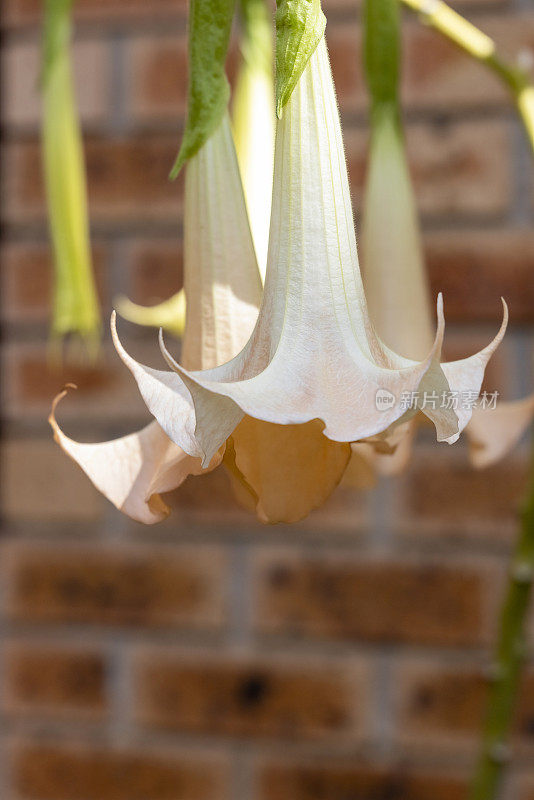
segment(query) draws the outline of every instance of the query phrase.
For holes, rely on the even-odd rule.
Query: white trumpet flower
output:
[[[299,426],[307,423],[323,428],[324,437],[342,445],[382,434],[407,418],[403,408],[403,395],[420,391],[440,395],[450,389],[479,392],[486,363],[504,335],[506,315],[498,335],[486,349],[466,360],[439,366],[444,325],[441,297],[438,301],[438,327],[434,342],[424,360],[416,361],[398,355],[380,341],[370,323],[358,265],[348,182],[337,106],[325,41],[322,36],[303,71],[277,125],[274,183],[266,283],[257,323],[244,349],[231,361],[211,369],[197,370],[177,363],[167,350],[161,337],[161,349],[171,371],[163,373],[139,364],[125,352],[114,332],[117,351],[136,379],[145,402],[169,437],[193,457],[201,458],[206,468],[242,421],[250,419],[276,426]],[[454,443],[469,420],[470,412],[437,406],[420,408],[436,425],[438,439]],[[188,415],[185,398],[188,393],[192,402]],[[376,403],[381,396],[387,397],[387,405]],[[235,465],[242,471],[237,452]]]
[[[188,475],[199,475],[224,463],[239,501],[266,522],[296,521],[323,502],[339,482],[350,457],[350,446],[325,439],[318,421],[296,426],[278,426],[246,417],[203,470],[199,458],[186,454],[155,421],[139,432],[113,441],[94,444],[79,443],[65,436],[55,420],[55,409],[63,393],[56,398],[50,420],[58,443],[82,468],[101,492],[122,511],[137,520],[150,524],[164,519],[170,511],[160,495],[179,486]],[[186,177],[185,232],[185,282],[188,312],[183,347],[183,362],[190,367],[209,367],[226,361],[238,352],[248,339],[257,316],[261,295],[261,285],[246,214],[228,122],[224,120],[220,128],[188,164]],[[165,403],[171,395],[173,417],[166,419],[166,429],[171,437],[186,436],[193,412],[190,397],[177,375],[151,370],[156,387],[153,403]],[[133,372],[142,369],[121,350]]]
[[[365,197],[362,232],[364,285],[371,318],[378,333],[388,345],[394,344],[404,356],[420,358],[432,344],[431,305],[416,205],[399,120],[394,106],[385,106],[377,110],[379,117],[374,120]],[[479,467],[491,464],[507,453],[521,437],[534,413],[534,396],[512,403],[501,403],[494,409],[471,406],[471,416],[466,427],[472,464]],[[413,441],[419,418],[415,416],[398,427],[388,439],[389,449],[381,451],[362,443],[354,444],[351,468],[347,473],[346,482],[358,486],[360,482],[357,467],[362,457],[378,474],[393,475],[402,471],[410,459]],[[461,402],[461,393],[467,385],[461,386],[456,381],[461,362],[442,365],[452,391],[456,390],[457,402]],[[478,356],[487,361],[487,350]]]
[[[191,367],[208,368],[228,360],[243,347],[254,325],[261,294],[261,284],[249,231],[228,115],[226,115],[215,133],[188,163],[186,176],[185,251],[184,257],[189,310],[184,341],[184,361]],[[149,524],[163,520],[170,512],[160,495],[179,486],[188,475],[197,475],[213,469],[222,461],[224,448],[215,453],[206,467],[202,467],[200,460],[186,453],[166,435],[156,420],[140,431],[115,440],[93,444],[76,442],[63,433],[55,418],[56,406],[66,392],[62,392],[55,400],[50,418],[56,441],[86,473],[96,486],[115,506],[134,519]],[[185,420],[191,412],[190,397],[177,379],[174,383],[174,407]]]

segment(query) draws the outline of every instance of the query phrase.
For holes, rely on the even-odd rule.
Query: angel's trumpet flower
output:
[[[363,279],[371,317],[378,333],[387,345],[395,343],[402,354],[417,359],[427,350],[432,341],[431,310],[418,215],[407,162],[402,132],[396,109],[391,106],[384,106],[374,113],[362,229],[362,241],[364,260]],[[452,392],[447,401],[460,408],[462,403],[470,404],[472,417],[466,427],[472,463],[477,466],[489,465],[504,455],[520,439],[534,413],[534,396],[511,403],[499,403],[494,409],[475,402],[477,394]],[[409,461],[413,439],[418,420],[414,417],[398,427],[389,441],[391,452],[381,453],[365,444],[353,444],[354,455],[364,457],[378,473],[389,475],[400,473]],[[443,364],[447,376],[452,365]]]
[[[254,419],[276,426],[297,426],[309,423],[323,427],[324,437],[341,444],[378,436],[406,418],[403,399],[417,391],[438,398],[450,390],[479,392],[485,365],[504,334],[506,319],[493,343],[471,358],[441,367],[439,362],[444,325],[441,298],[438,302],[438,329],[434,342],[423,361],[414,361],[396,354],[378,339],[368,316],[358,264],[347,175],[337,106],[324,37],[321,31],[299,77],[290,76],[295,85],[277,127],[273,197],[268,261],[265,288],[256,327],[243,350],[232,361],[210,370],[195,371],[177,363],[161,342],[162,351],[172,372],[162,373],[140,365],[124,351],[115,333],[116,348],[136,379],[145,403],[172,440],[207,465],[243,420]],[[470,417],[469,409],[456,411],[442,403],[417,406],[435,423],[439,440],[455,441]],[[183,387],[188,389],[194,405],[189,419],[183,420]]]
[[[364,63],[371,104],[371,134],[369,164],[365,193],[362,235],[363,244],[364,284],[371,318],[379,335],[388,346],[395,346],[404,356],[420,359],[432,343],[431,307],[416,205],[406,157],[400,114],[398,91],[400,55],[399,8],[395,0],[366,0],[364,7]],[[522,401],[513,412],[510,407],[487,412],[474,407],[480,386],[478,379],[470,387],[467,380],[474,364],[486,362],[491,350],[491,346],[475,357],[442,366],[450,384],[450,393],[441,400],[456,409],[464,424],[469,420],[466,430],[471,441],[478,442],[472,456],[480,463],[494,458],[520,436],[533,406],[533,400]],[[358,485],[363,463],[378,473],[393,474],[400,472],[409,460],[418,417],[412,414],[381,442],[381,449],[360,443],[353,444],[353,458],[345,476],[346,482]],[[491,428],[495,424],[495,432],[488,438]]]
[[[217,130],[195,156],[188,162],[186,178],[185,239],[184,257],[189,308],[183,346],[184,360],[190,367],[209,368],[234,356],[245,343],[255,323],[261,292],[261,284],[249,231],[228,115],[226,114]],[[224,448],[214,454],[205,470],[198,459],[188,455],[166,435],[156,420],[138,432],[113,441],[92,444],[78,443],[66,436],[55,420],[55,409],[63,393],[56,398],[50,419],[56,441],[82,468],[101,492],[122,511],[135,519],[150,524],[164,519],[170,510],[159,495],[179,486],[187,476],[211,470],[221,462]],[[186,389],[181,395],[173,394],[176,413],[187,419],[190,414],[190,400]],[[176,393],[181,389],[180,381],[176,379],[174,389]],[[179,411],[179,396],[182,406]]]
[[[261,285],[254,255],[227,117],[220,128],[187,165],[185,217],[185,283],[188,300],[187,324],[183,342],[183,361],[189,367],[200,366],[206,368],[226,361],[243,347],[250,334],[257,316],[261,293]],[[301,518],[326,499],[341,478],[350,456],[350,445],[330,441],[323,436],[320,424],[316,421],[296,426],[278,426],[246,417],[213,457],[207,469],[211,470],[223,460],[238,499],[264,521],[293,521]],[[200,460],[184,453],[172,440],[180,429],[185,437],[192,412],[189,395],[177,375],[150,370],[159,395],[153,400],[164,405],[172,392],[172,417],[157,416],[173,438],[168,437],[156,421],[137,433],[114,441],[95,444],[77,443],[65,436],[57,424],[53,410],[50,420],[59,444],[85,471],[99,490],[125,513],[144,523],[156,522],[168,515],[169,510],[160,495],[179,486],[188,475],[202,473]],[[141,368],[130,361],[133,372]]]

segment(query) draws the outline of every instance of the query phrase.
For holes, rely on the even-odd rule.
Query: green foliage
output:
[[[189,65],[188,114],[184,133],[180,149],[171,173],[171,178],[175,178],[186,161],[198,152],[220,123],[228,103],[230,91],[225,72],[225,64],[236,0],[191,0],[189,16],[189,47],[188,51]]]
[[[276,25],[276,110],[277,116],[281,118],[282,110],[288,101],[310,58],[324,34],[326,23],[326,19],[321,9],[320,0],[277,0]]]

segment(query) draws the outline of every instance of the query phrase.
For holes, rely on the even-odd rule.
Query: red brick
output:
[[[112,22],[122,21],[126,24],[130,23],[151,21],[155,18],[184,18],[186,10],[185,0],[153,0],[148,4],[142,0],[79,0],[76,5],[75,12],[77,21]],[[2,17],[2,24],[7,27],[34,24],[40,21],[42,13],[42,4],[37,0],[6,0]]]
[[[355,22],[351,23],[346,22],[342,25],[332,25],[327,28],[327,40],[335,85],[341,111],[347,113],[361,110],[367,107],[367,95],[363,78],[361,44],[361,32],[360,25]]]
[[[131,222],[143,223],[166,220],[176,223],[182,207],[182,179],[172,182],[167,178],[177,153],[180,137],[179,131],[176,135],[160,134],[137,135],[130,138],[107,139],[100,137],[85,137],[85,154],[88,179],[89,205],[92,221],[105,224]],[[40,149],[36,142],[29,140],[4,145],[4,160],[5,220],[10,223],[34,223],[45,219],[45,210]]]
[[[228,526],[240,528],[245,536],[249,536],[252,530],[256,531],[255,519],[250,512],[242,508],[234,497],[230,481],[225,469],[221,466],[209,474],[190,478],[175,491],[167,494],[165,500],[172,509],[172,514],[167,522],[161,523],[170,531],[174,531],[177,525],[183,528],[192,525],[207,525],[215,531],[228,532]]]
[[[41,104],[39,86],[39,77],[41,66],[40,46],[38,41],[9,43],[2,51],[2,67],[4,79],[4,101],[3,110],[4,124],[11,126],[25,126],[37,129],[41,116]],[[76,42],[72,49],[72,59],[75,82],[75,94],[77,106],[82,121],[88,123],[102,122],[109,113],[108,105],[111,59],[105,43],[94,40]]]
[[[5,657],[5,673],[3,690],[5,711],[10,715],[31,714],[42,714],[58,716],[68,715],[95,718],[102,717],[107,708],[106,687],[106,661],[99,651],[75,648],[58,648],[51,646],[17,644],[8,648]]]
[[[76,439],[78,430],[73,421],[83,426],[83,438],[87,439],[87,427],[94,427],[88,440],[111,439],[114,431],[109,429],[111,424],[128,423],[134,429],[142,419],[148,422],[150,418],[136,384],[112,346],[102,346],[95,362],[89,361],[81,346],[76,359],[76,350],[70,353],[67,347],[64,362],[55,361],[46,345],[24,344],[7,346],[4,351],[4,373],[6,380],[4,399],[4,414],[11,420],[33,417],[44,424],[54,397],[69,382],[79,387],[77,391],[70,391],[59,407],[57,415],[59,420],[67,422],[72,426],[65,431]],[[163,368],[161,356],[158,352],[157,340],[155,334],[153,341],[137,344],[131,343],[125,338],[124,343],[130,353],[144,363]],[[103,435],[95,424],[98,420],[109,425]],[[124,324],[119,323],[119,332],[124,332]],[[103,325],[107,327],[108,321],[104,318]]]
[[[220,550],[206,547],[126,547],[44,546],[26,544],[19,547],[13,546],[9,553],[10,591],[7,605],[12,618],[21,621],[115,625],[148,625],[160,627],[176,626],[188,628],[213,629],[221,625],[224,619],[224,594],[225,560]]]
[[[534,800],[534,780],[530,774],[522,775],[515,783],[514,788],[515,792],[513,796],[519,800]]]
[[[467,796],[465,780],[450,772],[414,771],[401,766],[388,769],[351,763],[315,763],[306,762],[296,765],[270,765],[265,768],[261,776],[260,800],[335,800],[391,800],[396,797],[405,800],[462,800]]]
[[[472,666],[447,666],[423,661],[405,663],[398,672],[396,683],[399,707],[399,735],[421,746],[435,742],[447,744],[455,742],[462,746],[469,742],[474,745],[478,743],[479,732],[483,722],[490,682],[485,679],[481,670]],[[534,743],[534,676],[531,672],[525,677],[517,705],[516,730],[528,743]]]
[[[446,454],[447,458],[439,457],[437,451],[430,456],[421,454],[413,460],[406,487],[408,525],[435,527],[440,525],[442,529],[479,532],[486,536],[497,528],[502,532],[512,533],[517,529],[519,508],[525,486],[526,470],[523,464],[507,460],[483,470],[474,470],[469,464],[465,454]]]
[[[135,118],[152,121],[156,118],[172,118],[181,117],[186,113],[187,99],[187,38],[185,33],[177,35],[173,33],[131,38],[126,51],[128,83],[128,99],[131,105],[131,112]]]
[[[532,323],[534,319],[534,236],[529,229],[447,231],[428,234],[425,238],[425,247],[433,292],[443,291],[446,305],[446,316],[448,321],[495,321],[499,311],[499,297],[503,296],[509,305],[512,323]]]
[[[487,68],[459,49],[443,36],[429,27],[418,24],[410,24],[405,27],[405,67],[403,79],[403,98],[408,106],[441,108],[448,110],[454,107],[468,107],[469,109],[510,104],[510,95],[502,81]],[[534,47],[534,36],[531,13],[506,16],[478,16],[472,20],[477,27],[495,40],[499,54],[513,65],[521,51],[530,50]]]
[[[419,207],[422,214],[430,216],[501,215],[507,210],[511,198],[510,145],[507,125],[502,122],[441,122],[432,123],[414,123],[407,127],[407,148]],[[366,139],[362,132],[347,128],[345,132],[347,159],[356,211],[361,210],[363,185],[366,171],[367,150]]]
[[[459,645],[473,645],[487,639],[487,620],[490,590],[494,583],[493,574],[480,566],[449,564],[425,561],[386,561],[354,560],[331,554],[322,558],[282,551],[262,554],[256,564],[256,577],[258,582],[257,625],[262,632],[297,637],[326,638],[431,644],[444,646]]]
[[[136,302],[148,305],[155,304],[167,299],[177,292],[183,286],[183,242],[178,236],[174,239],[152,241],[134,240],[128,244],[123,258],[128,267],[128,275],[130,286],[128,290],[130,298]]]
[[[483,721],[487,688],[488,684],[480,671],[471,667],[447,668],[425,662],[417,663],[403,664],[399,672],[395,683],[398,694],[399,711],[398,726],[399,736],[410,741],[416,740],[422,747],[426,743],[435,743],[436,739],[455,737],[465,744],[466,735],[469,740],[480,731]]]
[[[46,440],[18,439],[4,440],[2,447],[2,480],[1,493],[3,513],[7,520],[22,522],[92,522],[102,518],[105,502],[87,478],[60,449],[51,439]]]
[[[2,316],[7,322],[27,322],[42,321],[49,318],[51,314],[53,267],[51,250],[49,244],[41,243],[12,242],[2,247],[2,272],[0,279],[2,302]],[[93,246],[93,268],[99,291],[101,303],[107,308],[109,304],[106,282],[109,265],[109,250],[99,242]]]
[[[245,737],[272,737],[279,739],[293,739],[354,737],[360,730],[366,702],[367,689],[362,665],[318,664],[311,662],[265,659],[231,659],[211,656],[198,659],[191,655],[169,655],[151,650],[137,658],[135,684],[138,720],[145,726],[184,732]]]
[[[225,800],[227,777],[219,759],[190,753],[172,753],[128,750],[112,748],[96,748],[89,745],[52,745],[27,743],[18,747],[14,755],[13,782],[19,797],[29,800],[125,800],[181,800]]]

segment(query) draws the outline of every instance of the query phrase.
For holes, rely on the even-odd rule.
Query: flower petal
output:
[[[261,521],[272,523],[283,522],[290,523],[304,518],[313,509],[324,503],[341,479],[350,457],[350,445],[331,441],[323,435],[321,423],[316,419],[303,425],[278,426],[245,416],[233,433],[231,438],[235,452],[235,464],[247,485],[257,497],[256,510]]]
[[[115,440],[98,443],[79,443],[67,437],[58,425],[55,414],[58,403],[67,394],[65,389],[54,400],[49,420],[54,432],[54,438],[61,447],[82,469],[101,493],[120,510],[135,520],[148,524],[153,524],[166,518],[171,512],[159,494],[175,489],[190,475],[197,475],[203,472],[200,461],[186,454],[168,438],[155,420],[140,431]],[[222,459],[222,453],[217,453],[207,471],[216,467]]]
[[[229,118],[227,113],[217,130],[187,166],[185,190],[184,237],[184,281],[187,304],[186,324],[181,357],[185,366],[192,369],[208,369],[224,363],[235,356],[247,342],[256,321],[262,293],[262,285],[249,224]]]
[[[184,233],[184,253],[187,311],[182,353],[184,363],[195,368],[210,368],[233,357],[247,341],[257,317],[262,288],[248,221],[228,114],[226,114],[217,130],[195,156],[187,163]],[[207,459],[195,436],[195,426],[204,422],[201,413],[195,416],[190,395],[182,380],[173,372],[157,370],[139,363],[127,353],[118,338],[113,315],[111,325],[114,344],[120,357],[133,374],[147,407],[170,438],[192,457],[203,457],[203,466],[207,468],[212,458],[243,416],[243,412],[229,399],[221,403],[228,413],[206,420],[207,427],[213,426],[212,436],[220,442]]]
[[[185,293],[183,289],[168,299],[156,305],[150,306],[145,306],[134,303],[125,296],[118,297],[115,302],[116,309],[120,316],[129,321],[142,326],[161,327],[178,337],[184,334],[186,309],[185,305]]]
[[[393,476],[402,472],[410,460],[413,442],[418,425],[418,420],[413,418],[395,427],[390,436],[384,440],[389,447],[389,452],[373,446],[373,442],[360,442],[352,444],[352,460],[356,459],[357,463],[362,459],[378,474],[386,476]],[[359,473],[353,470],[356,476],[355,486],[358,487]]]
[[[470,459],[474,466],[481,468],[491,465],[507,454],[518,442],[527,429],[534,416],[534,394],[525,398],[511,402],[498,403],[494,409],[477,407],[473,409],[472,416],[466,429],[470,446]]]
[[[441,365],[449,384],[451,392],[457,393],[460,398],[456,412],[459,423],[459,433],[445,439],[450,443],[454,443],[471,418],[474,403],[461,402],[461,398],[468,395],[474,401],[478,397],[484,376],[484,372],[489,360],[504,337],[508,322],[508,308],[506,302],[502,298],[503,310],[503,320],[496,336],[486,347],[477,353],[465,359],[445,363]]]
[[[119,339],[116,327],[116,315],[114,311],[111,318],[111,332],[113,341],[118,354],[137,382],[139,390],[150,412],[156,419],[169,438],[178,445],[187,453],[194,457],[202,457],[202,450],[198,447],[195,436],[195,417],[190,395],[183,383],[176,375],[168,371],[158,370],[139,363],[127,353]]]
[[[367,453],[360,452],[357,446],[355,450],[352,444],[352,451],[348,464],[341,481],[341,486],[348,487],[352,489],[365,490],[369,490],[375,487],[377,482],[376,475],[373,465],[367,458]]]

